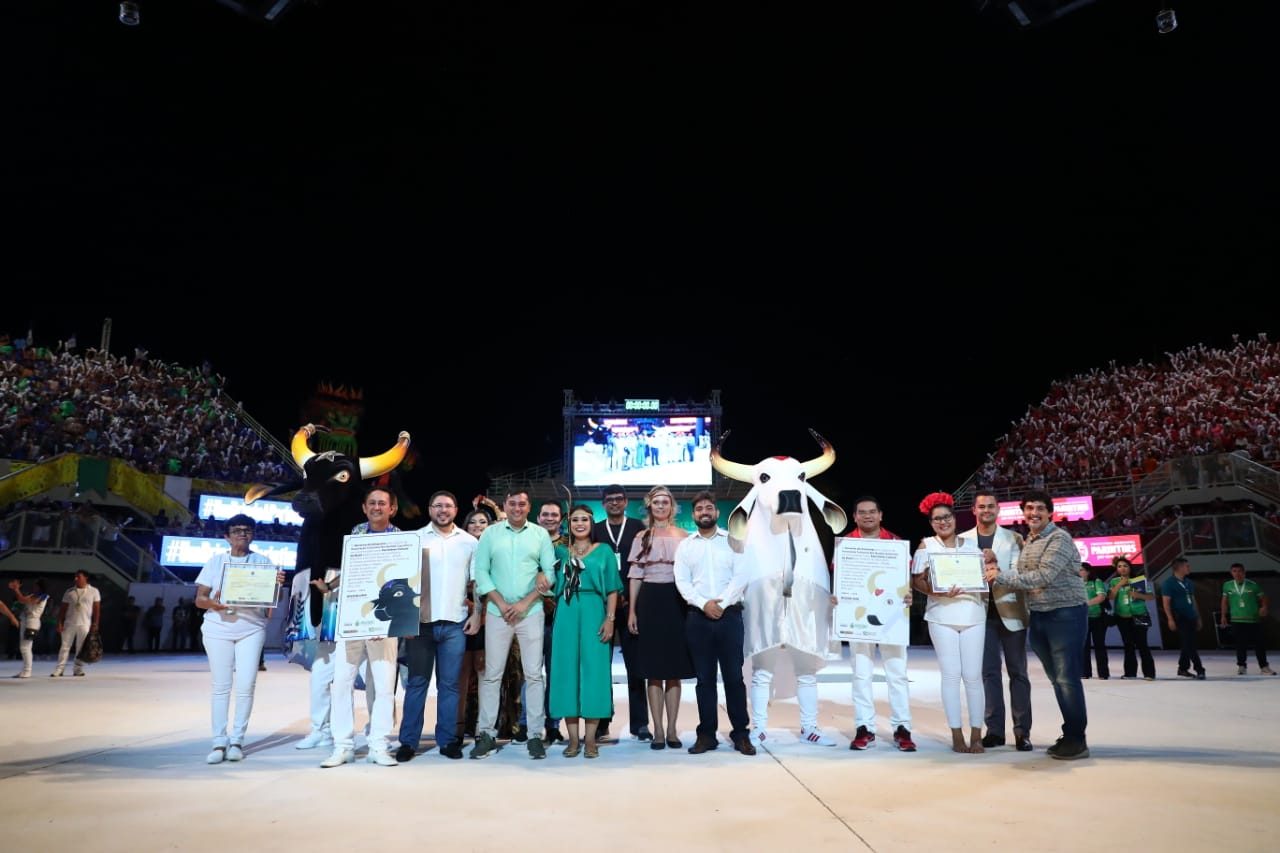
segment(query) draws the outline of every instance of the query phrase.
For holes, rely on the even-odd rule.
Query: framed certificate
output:
[[[930,554],[929,567],[931,590],[940,593],[950,591],[954,586],[966,592],[982,592],[988,590],[983,575],[983,557],[981,553],[962,553]]]
[[[220,601],[227,605],[244,606],[275,607],[279,596],[279,586],[277,582],[278,569],[274,564],[252,563],[233,563],[228,561],[225,565],[220,590]]]
[[[904,540],[868,539],[853,537],[842,537],[836,540],[832,591],[837,600],[832,612],[834,637],[842,641],[871,642],[907,646],[910,638],[909,602],[910,598],[908,541]]]

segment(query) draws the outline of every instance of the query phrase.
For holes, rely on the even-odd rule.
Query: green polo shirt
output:
[[[1256,623],[1259,618],[1261,589],[1257,583],[1248,579],[1239,584],[1233,579],[1227,581],[1223,587],[1223,596],[1227,598],[1229,618],[1232,623]]]
[[[512,528],[506,520],[489,525],[481,535],[474,559],[474,572],[477,595],[484,595],[495,590],[510,604],[525,598],[534,588],[538,571],[544,572],[553,587],[556,580],[556,563],[554,549],[549,535],[545,529],[528,521],[519,529]],[[534,601],[525,615],[541,613],[542,605],[541,598]],[[495,603],[487,602],[487,613],[500,618],[502,614]]]

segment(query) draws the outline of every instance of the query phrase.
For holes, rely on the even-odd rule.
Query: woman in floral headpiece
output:
[[[912,583],[915,590],[928,596],[925,617],[940,669],[942,702],[953,740],[953,751],[964,753],[984,753],[982,742],[985,702],[982,672],[988,594],[965,591],[955,586],[944,592],[933,591],[929,573],[929,562],[932,555],[966,553],[982,558],[976,539],[971,541],[958,536],[953,497],[945,492],[935,492],[925,497],[919,508],[929,519],[934,535],[921,541],[913,559]],[[970,732],[967,741],[964,734],[960,698],[962,681],[964,685]]]

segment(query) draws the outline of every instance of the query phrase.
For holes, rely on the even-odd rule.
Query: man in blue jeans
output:
[[[1177,633],[1180,641],[1180,651],[1177,676],[1204,680],[1207,676],[1196,647],[1196,635],[1203,625],[1195,599],[1194,584],[1189,577],[1191,569],[1188,558],[1178,557],[1172,563],[1172,575],[1161,584],[1161,601],[1169,629]],[[1196,672],[1193,677],[1191,670],[1192,666]]]
[[[1025,540],[1014,571],[1000,571],[995,554],[989,549],[984,550],[985,580],[1010,588],[1028,590],[1027,600],[1030,612],[1029,641],[1052,684],[1063,721],[1061,738],[1045,751],[1054,759],[1069,760],[1089,757],[1086,735],[1087,713],[1082,677],[1084,643],[1088,628],[1088,605],[1084,581],[1080,578],[1080,555],[1069,533],[1052,522],[1053,502],[1051,496],[1040,490],[1031,490],[1022,497],[1021,508],[1030,532]]]
[[[429,500],[428,513],[432,523],[418,531],[427,560],[422,579],[419,634],[404,640],[408,671],[396,760],[402,763],[411,760],[419,747],[424,725],[425,705],[433,668],[437,678],[437,714],[435,738],[440,754],[451,759],[462,759],[461,743],[457,737],[458,685],[467,637],[479,631],[479,607],[468,617],[466,597],[478,541],[453,523],[457,512],[456,496],[447,491],[436,491]]]

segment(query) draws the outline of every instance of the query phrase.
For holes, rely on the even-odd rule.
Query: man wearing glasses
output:
[[[917,750],[911,735],[911,721],[906,646],[864,642],[849,642],[853,662],[852,687],[856,732],[849,749],[864,750],[870,748],[876,740],[876,728],[873,692],[874,650],[879,647],[890,704],[890,724],[894,731],[894,743],[900,751],[913,752]],[[882,511],[877,498],[863,495],[855,503],[855,530],[845,535],[849,538],[886,539],[897,540],[902,538],[881,526]],[[902,603],[909,608],[911,599],[909,590]]]
[[[468,617],[466,597],[478,540],[455,525],[457,499],[450,491],[437,491],[430,497],[428,509],[431,523],[418,531],[427,564],[422,580],[419,633],[404,640],[408,671],[396,761],[407,762],[413,758],[419,746],[424,725],[425,705],[433,668],[437,679],[437,714],[435,738],[440,754],[451,759],[463,758],[461,742],[457,737],[458,685],[467,637],[479,631],[479,609]]]
[[[594,541],[608,543],[616,554],[621,578],[627,578],[629,570],[629,558],[634,538],[645,529],[641,520],[626,516],[628,500],[623,486],[614,484],[604,488],[602,496],[606,519],[593,525],[592,537]],[[652,735],[648,727],[646,681],[639,675],[638,636],[624,629],[616,633],[621,649],[627,675],[630,734],[643,742],[652,741]],[[628,586],[624,583],[618,598],[615,625],[627,625],[629,601],[626,595]],[[597,733],[597,742],[608,738],[612,718],[601,720]]]
[[[1009,588],[1026,590],[1030,612],[1029,641],[1052,685],[1063,720],[1061,738],[1045,751],[1050,757],[1061,760],[1087,759],[1090,755],[1086,740],[1087,710],[1082,678],[1084,640],[1087,633],[1087,598],[1084,582],[1079,575],[1080,555],[1070,534],[1053,522],[1053,500],[1046,491],[1032,490],[1024,494],[1020,504],[1029,532],[1014,570],[1002,570],[992,549],[984,550],[984,577],[988,582]]]

